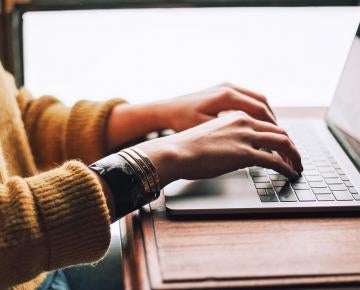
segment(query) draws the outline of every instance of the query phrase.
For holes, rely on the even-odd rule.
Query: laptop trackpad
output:
[[[217,210],[226,209],[237,208],[256,203],[258,202],[258,197],[251,179],[249,178],[247,170],[239,170],[216,178],[192,181],[186,180],[180,180],[172,183],[165,187],[166,207],[174,214],[185,214],[187,210],[190,213],[195,210],[205,211],[211,213]]]

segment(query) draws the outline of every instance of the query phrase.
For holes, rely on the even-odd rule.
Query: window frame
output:
[[[7,14],[3,9],[7,0],[0,0],[0,59],[7,70],[13,73],[19,86],[24,84],[23,44],[23,14],[30,11],[78,10],[136,8],[196,7],[260,7],[269,6],[282,7],[305,6],[355,6],[360,4],[360,0],[33,0],[27,4],[21,4],[15,5],[14,10]]]

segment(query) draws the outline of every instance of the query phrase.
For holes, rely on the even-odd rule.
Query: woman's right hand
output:
[[[276,125],[266,122],[257,120],[242,112],[238,111],[207,122],[176,134],[148,141],[136,145],[147,154],[157,168],[162,187],[178,179],[187,179],[191,180],[215,177],[238,169],[253,166],[259,166],[272,169],[292,179],[297,178],[303,169],[299,152],[284,130]]]

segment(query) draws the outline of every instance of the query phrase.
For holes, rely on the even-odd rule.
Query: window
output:
[[[171,8],[163,1],[126,2],[122,1],[87,1],[57,1],[33,0],[32,4],[17,7],[11,21],[7,20],[12,32],[11,42],[12,46],[13,65],[19,84],[25,83],[36,96],[50,92],[70,104],[79,98],[95,99],[123,96],[132,102],[144,102],[184,94],[226,80],[266,93],[274,105],[302,105],[293,100],[306,101],[311,98],[317,100],[311,104],[325,105],[329,102],[351,41],[359,18],[360,7],[308,7],[296,8],[246,7],[217,7],[179,8],[180,2],[172,2]],[[266,5],[294,4],[294,1],[198,1],[182,2],[181,6],[190,6],[249,5]],[[298,5],[313,4],[353,4],[357,1],[295,1]],[[171,26],[166,24],[166,19],[171,21]],[[153,9],[134,9],[142,7]]]

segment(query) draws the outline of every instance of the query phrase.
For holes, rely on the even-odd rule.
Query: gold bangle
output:
[[[150,188],[150,190],[155,196],[157,192],[155,181],[152,174],[151,170],[143,160],[143,159],[136,154],[133,150],[127,149],[125,149],[121,151],[132,157],[136,163],[140,166],[142,170],[145,174],[146,179]]]
[[[135,171],[136,171],[142,182],[144,189],[145,192],[150,192],[150,188],[145,176],[145,175],[141,168],[133,159],[133,158],[126,153],[122,151],[116,153],[126,159],[132,166]]]
[[[137,148],[138,147],[132,147],[128,149],[130,149],[134,151],[143,161],[150,169],[156,186],[156,190],[159,194],[161,190],[160,182],[160,179],[158,175],[157,171],[155,167],[150,159],[142,150]]]

